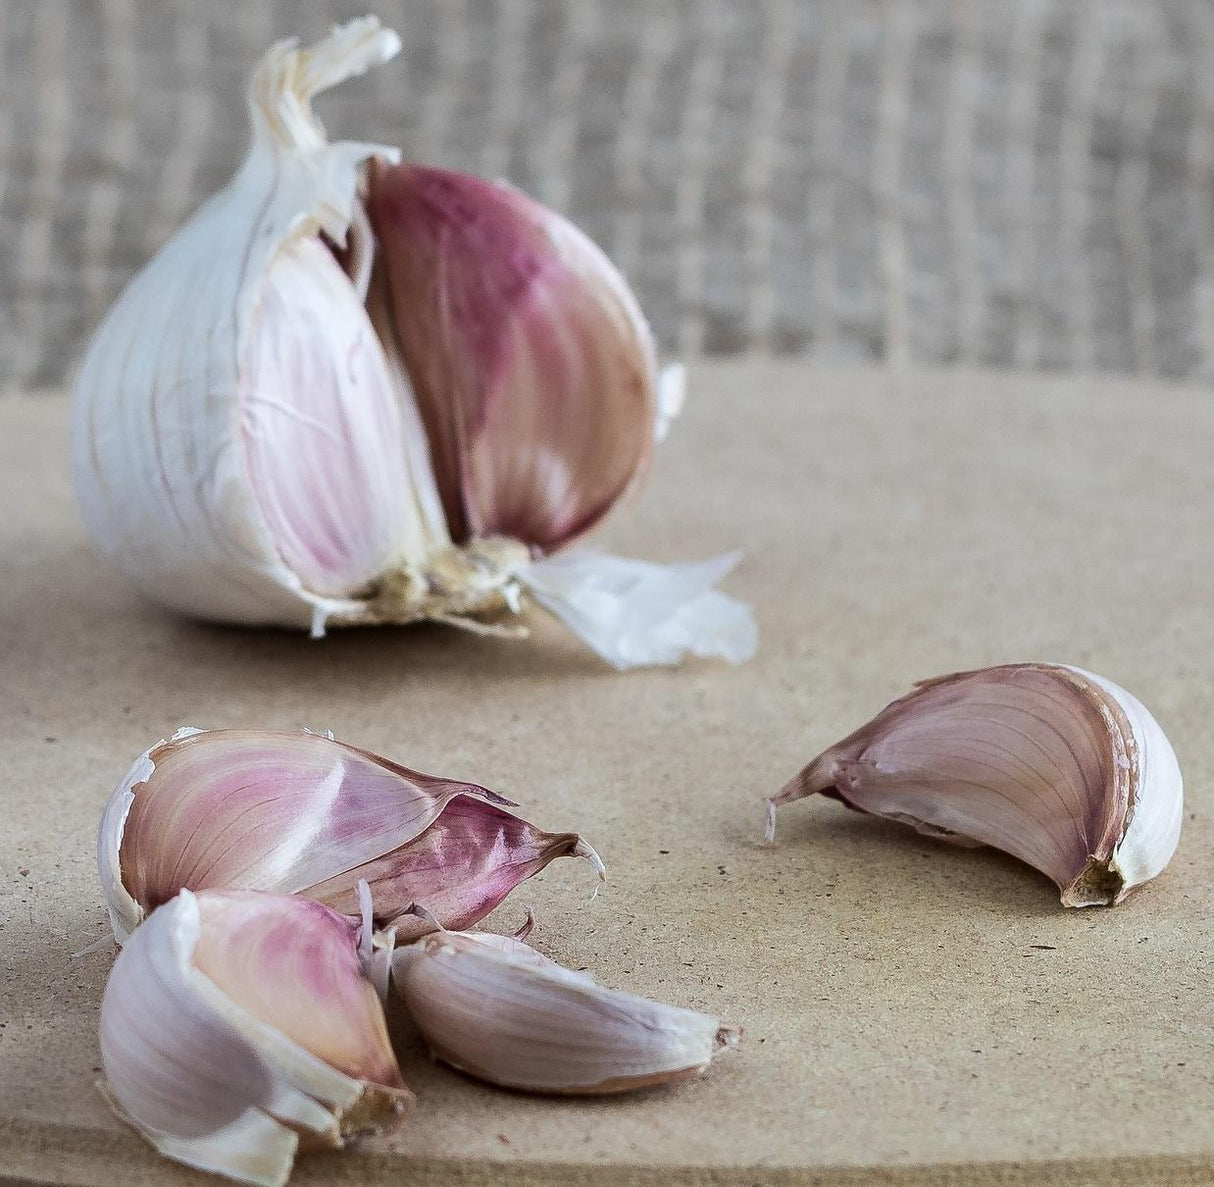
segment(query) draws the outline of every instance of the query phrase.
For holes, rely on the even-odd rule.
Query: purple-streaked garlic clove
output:
[[[384,856],[311,887],[306,893],[340,911],[355,914],[358,904],[358,881],[368,881],[378,921],[391,923],[400,942],[425,934],[429,926],[415,916],[401,913],[415,902],[423,905],[447,927],[462,930],[483,919],[517,887],[559,857],[584,858],[603,878],[605,870],[596,852],[575,833],[547,833],[485,800],[459,794],[447,804],[433,824],[410,842]]]
[[[659,375],[650,331],[627,284],[601,250],[569,221],[514,188],[471,175],[422,165],[372,162],[368,170],[367,212],[380,250],[376,265],[384,273],[370,293],[389,305],[387,318],[426,424],[434,467],[452,537],[458,543],[480,536],[507,536],[549,553],[594,528],[643,471],[653,449]]]
[[[855,732],[817,756],[768,803],[767,840],[774,839],[776,806],[817,793],[832,796],[853,809],[909,824],[923,833],[955,842],[985,844],[1003,850],[1041,871],[1059,885],[1063,906],[1112,905],[1165,869],[1177,846],[1182,821],[1183,783],[1175,752],[1157,722],[1136,698],[1107,679],[1076,668],[1046,662],[992,667],[923,681]]]
[[[339,1148],[352,1136],[396,1128],[412,1103],[390,1045],[381,1003],[360,962],[358,924],[309,899],[249,892],[184,892],[156,910],[122,950],[111,972],[101,1005],[100,1038],[106,1095],[117,1112],[167,1157],[250,1184],[285,1184],[298,1149]]]
[[[369,882],[378,923],[386,922],[417,901],[443,922],[465,928],[492,910],[519,884],[562,855],[583,858],[602,876],[604,868],[596,853],[573,833],[546,833],[503,809],[512,803],[479,785],[426,775],[321,734],[243,729],[203,731],[184,729],[141,756],[115,790],[104,813],[97,842],[100,877],[116,938],[123,943],[148,913],[183,890],[232,889],[304,894],[354,915],[359,910],[358,881]],[[411,921],[402,919],[401,934],[410,935]]]
[[[508,1088],[555,1094],[610,1094],[701,1076],[721,1051],[738,1045],[739,1030],[707,1015],[599,986],[590,976],[555,964],[517,937],[439,930],[393,953],[392,983],[435,1057],[472,1076]]]

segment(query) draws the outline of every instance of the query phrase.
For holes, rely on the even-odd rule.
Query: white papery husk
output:
[[[268,282],[277,265],[295,272],[299,253],[318,249],[317,231],[345,244],[354,208],[360,165],[369,155],[398,156],[390,146],[327,141],[308,109],[311,95],[394,55],[399,38],[370,19],[347,25],[311,51],[298,51],[290,41],[273,46],[258,69],[249,92],[255,140],[233,183],[210,200],[129,285],[98,330],[84,359],[75,390],[74,469],[80,505],[92,537],[106,555],[152,597],[187,614],[223,621],[309,627],[317,616],[361,613],[358,600],[311,591],[283,561],[252,488],[243,434],[245,369]],[[382,417],[405,433],[372,327],[352,286],[344,300],[334,284],[332,314],[349,350],[361,346],[368,367],[382,382],[382,390],[345,401],[353,437],[366,438]],[[427,514],[424,470],[420,469],[380,512],[394,521],[386,537],[382,565],[419,557],[446,540],[441,516]],[[421,492],[414,509],[409,507],[411,489]]]
[[[1159,724],[1136,697],[1108,679],[1069,665],[1029,662],[964,672],[924,681],[857,730],[816,757],[768,803],[767,840],[774,839],[775,806],[818,793],[828,794],[857,810],[905,823],[928,835],[958,844],[987,844],[1014,855],[1054,879],[1065,907],[1112,905],[1163,871],[1177,848],[1183,815],[1183,781],[1175,752]]]
[[[393,1125],[412,1099],[406,1088],[373,1084],[338,1070],[274,1027],[245,1011],[192,963],[202,927],[198,899],[187,890],[157,910],[124,947],[110,975],[101,1009],[101,1046],[106,1082],[101,1088],[117,1113],[166,1156],[197,1168],[255,1184],[285,1184],[300,1146],[339,1148],[350,1133],[378,1127],[386,1117]]]
[[[392,981],[434,1056],[473,1076],[506,1087],[537,1092],[580,1095],[622,1092],[702,1075],[720,1051],[737,1045],[739,1030],[708,1015],[602,987],[588,975],[559,966],[516,937],[441,930],[394,952]]]
[[[755,652],[755,630],[747,609],[715,591],[703,591],[682,572],[588,553],[554,570],[519,541],[494,537],[452,545],[416,403],[400,361],[385,351],[363,302],[372,246],[357,194],[367,159],[399,160],[397,149],[377,144],[328,141],[309,104],[313,95],[396,54],[400,39],[369,17],[348,23],[308,50],[286,41],[271,48],[254,74],[249,100],[254,142],[233,183],[205,204],[126,289],[98,330],[81,365],[74,409],[73,466],[78,499],[88,531],[100,550],[146,594],[179,612],[220,622],[309,628],[429,619],[486,631],[478,616],[518,612],[526,589],[618,668],[676,662],[686,651],[741,661]],[[330,499],[313,488],[330,445],[339,440],[357,461]],[[659,380],[654,435],[662,435],[681,402],[681,371]],[[586,621],[585,604],[611,585],[605,621]],[[631,564],[646,569],[635,599],[617,571]],[[349,250],[349,279],[317,236]],[[331,385],[324,396],[301,395],[320,376]],[[665,611],[675,594],[694,604]]]

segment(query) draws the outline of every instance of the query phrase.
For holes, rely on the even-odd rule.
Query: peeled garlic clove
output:
[[[1139,885],[1161,873],[1176,850],[1182,821],[1183,786],[1175,753],[1157,722],[1136,698],[1112,682],[1080,669],[1043,662],[994,667],[925,681],[858,730],[816,757],[768,805],[767,840],[774,838],[774,807],[821,791],[852,808],[908,823],[922,832],[945,839],[987,844],[1016,856],[1052,878],[1061,890],[1063,906],[1114,905]]]
[[[235,889],[307,894],[353,914],[358,910],[357,883],[369,881],[379,921],[387,920],[417,900],[443,920],[465,925],[487,914],[519,883],[562,855],[585,858],[602,874],[602,862],[575,834],[547,834],[500,809],[511,802],[478,785],[429,776],[319,734],[250,730],[184,731],[150,748],[118,785],[103,815],[98,842],[99,873],[116,938],[122,943],[149,912],[184,889]]]
[[[519,939],[479,933],[439,931],[394,952],[392,980],[434,1056],[473,1076],[506,1087],[546,1093],[577,1094],[615,1093],[701,1075],[721,1050],[737,1045],[738,1030],[706,1015],[598,986],[590,976],[562,968]]]
[[[681,400],[679,372],[657,376],[649,332],[622,277],[578,230],[522,195],[472,178],[413,166],[394,172],[398,150],[373,143],[329,142],[311,109],[313,95],[396,54],[400,39],[371,17],[337,27],[315,47],[275,44],[257,67],[248,96],[253,144],[231,185],[202,207],[124,292],[94,335],[79,371],[74,408],[73,472],[84,520],[95,543],[142,591],[176,610],[213,620],[310,628],[431,620],[485,633],[527,633],[481,619],[521,612],[527,590],[620,666],[673,662],[687,651],[738,659],[737,621],[750,612],[718,594],[653,619],[654,598],[615,591],[601,603],[608,617],[627,617],[633,635],[617,642],[597,619],[583,627],[585,603],[606,574],[596,559],[581,559],[575,596],[541,590],[569,579],[544,576],[542,555],[592,528],[633,483]],[[694,622],[694,646],[674,647]],[[369,186],[374,227],[359,195]],[[668,591],[685,588],[684,576],[672,573]],[[368,180],[364,166],[372,158],[383,166]]]
[[[512,187],[463,173],[410,163],[374,165],[369,169],[367,211],[379,243],[393,328],[427,427],[438,482],[452,535],[458,541],[485,535],[509,536],[548,553],[593,528],[632,484],[652,453],[659,377],[651,333],[627,284],[600,249],[571,223]]]
[[[359,925],[308,899],[250,893],[185,891],[155,912],[122,950],[111,972],[101,1006],[100,1038],[106,1093],[117,1112],[169,1158],[253,1184],[285,1184],[298,1148],[339,1147],[352,1135],[396,1127],[412,1101],[392,1053],[380,1001],[361,968],[357,946]]]

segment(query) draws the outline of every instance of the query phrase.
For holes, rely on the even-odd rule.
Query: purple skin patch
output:
[[[394,192],[390,215],[399,233],[429,247],[436,262],[440,293],[448,301],[445,312],[482,378],[478,395],[487,402],[508,359],[508,341],[502,330],[505,321],[530,298],[534,286],[547,272],[559,279],[564,269],[549,250],[541,254],[542,236],[529,202],[516,192],[473,176],[443,170],[415,167],[410,170],[410,185]],[[478,417],[471,418],[465,426],[472,436],[483,426],[483,404]],[[457,265],[474,258],[477,266],[455,272],[443,264]]]
[[[487,802],[462,795],[452,800],[426,832],[389,854],[311,888],[309,894],[340,912],[356,913],[358,879],[366,879],[371,889],[376,925],[395,924],[400,939],[410,939],[429,930],[425,921],[411,916],[396,918],[415,902],[425,907],[449,930],[463,930],[488,915],[517,886],[559,857],[572,856],[579,843],[578,835],[547,833]]]
[[[596,524],[642,470],[651,448],[654,398],[647,330],[618,295],[624,284],[605,257],[566,221],[514,189],[456,172],[413,165],[377,166],[370,170],[367,210],[379,247],[378,266],[387,284],[372,287],[371,300],[387,301],[397,347],[418,399],[449,527],[455,541],[502,533],[549,553]]]

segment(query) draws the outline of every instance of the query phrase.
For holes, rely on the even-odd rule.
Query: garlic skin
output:
[[[360,965],[357,924],[308,899],[247,893],[185,891],[155,912],[121,952],[110,974],[101,1005],[100,1040],[107,1098],[116,1111],[164,1155],[191,1166],[266,1187],[287,1182],[297,1149],[342,1147],[349,1136],[397,1127],[412,1103],[390,1046],[380,1001]]]
[[[520,579],[537,601],[572,628],[590,648],[619,671],[652,664],[673,665],[689,654],[704,658],[719,657],[738,664],[752,657],[757,649],[757,628],[749,607],[713,588],[740,560],[738,552],[701,562],[661,565],[579,549],[554,556],[520,574]]]
[[[230,186],[211,199],[129,285],[100,326],[81,365],[74,396],[73,465],[79,504],[91,537],[107,557],[153,599],[189,615],[227,622],[305,626],[333,615],[361,613],[362,603],[350,595],[396,562],[423,555],[448,541],[434,492],[424,490],[429,469],[408,475],[400,447],[405,424],[397,391],[360,298],[317,235],[345,244],[362,162],[369,155],[397,156],[388,146],[327,141],[308,104],[313,94],[396,54],[400,40],[373,20],[350,22],[310,51],[282,42],[271,48],[253,76],[249,99],[254,143]],[[261,446],[278,433],[287,433],[277,459]]]
[[[768,803],[767,841],[774,839],[776,806],[820,792],[838,799],[851,808],[907,823],[921,832],[960,844],[985,844],[1004,850],[1046,874],[1059,886],[1064,907],[1113,905],[1164,870],[1177,847],[1183,814],[1183,783],[1175,752],[1157,722],[1136,698],[1109,680],[1078,668],[1048,662],[997,666],[924,681],[856,731],[815,758]]]
[[[482,933],[438,931],[393,953],[392,983],[435,1057],[472,1076],[505,1087],[535,1092],[579,1095],[617,1093],[702,1075],[719,1052],[738,1043],[738,1030],[704,1014],[601,987],[590,976],[567,969],[546,958],[519,938]]]
[[[231,889],[305,895],[351,916],[360,912],[359,881],[367,881],[379,924],[394,922],[402,941],[426,930],[416,917],[395,918],[417,901],[447,925],[465,928],[488,914],[518,885],[561,856],[582,858],[603,878],[603,863],[575,833],[549,834],[502,809],[512,802],[478,785],[428,776],[323,735],[246,729],[205,731],[186,728],[144,752],[117,786],[103,814],[97,843],[100,878],[115,937],[123,944],[149,913],[184,890]]]
[[[672,575],[664,597],[648,596],[655,567],[611,557],[614,566],[637,565],[647,590],[636,600],[619,580],[606,600],[596,556],[579,557],[580,583],[569,592],[569,570],[547,580],[548,556],[590,530],[636,484],[681,400],[679,376],[658,374],[650,332],[624,280],[597,247],[570,223],[516,191],[451,171],[397,165],[398,150],[367,142],[329,142],[310,105],[313,95],[394,56],[400,39],[369,16],[340,26],[311,49],[280,41],[261,60],[249,89],[252,147],[231,185],[208,201],[129,285],[97,330],[80,368],[74,405],[73,472],[85,526],[102,553],[152,599],[188,615],[224,622],[305,628],[320,637],[327,627],[434,620],[486,633],[526,633],[481,620],[519,613],[527,593],[579,632],[587,597],[641,628],[617,644],[596,622],[594,648],[617,668],[678,661],[688,616],[696,623],[695,652],[739,662],[754,653],[757,635],[748,608]]]

